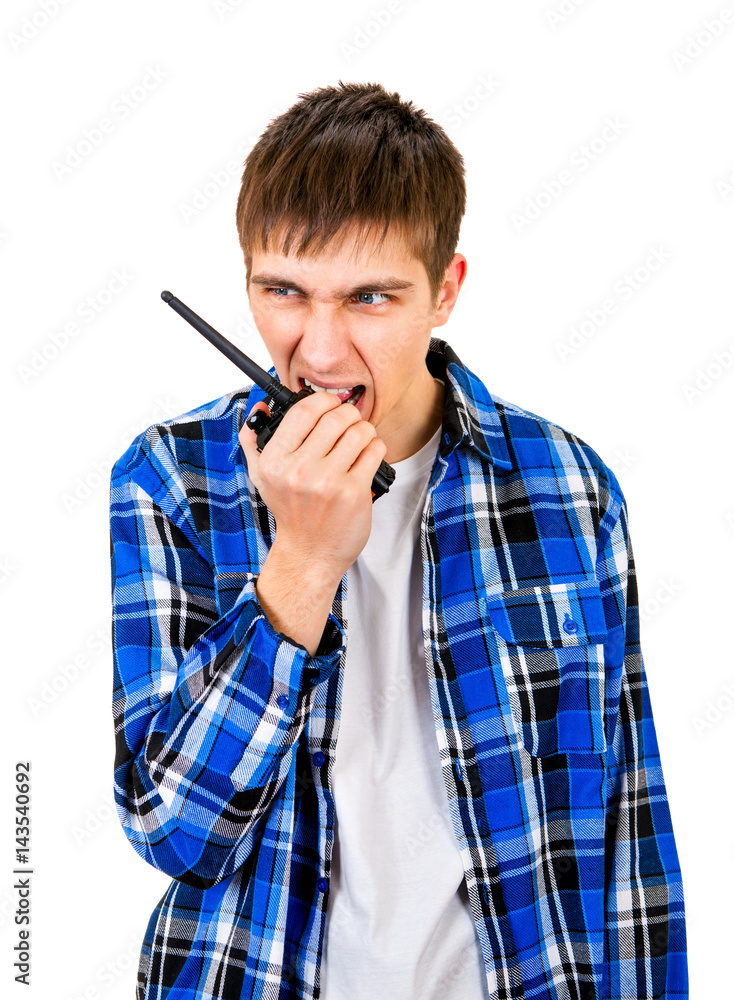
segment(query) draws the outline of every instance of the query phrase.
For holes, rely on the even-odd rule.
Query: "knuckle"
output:
[[[299,495],[303,493],[308,484],[308,479],[307,470],[301,463],[292,463],[283,472],[282,478],[285,486],[291,492]]]
[[[322,499],[327,499],[335,494],[338,488],[341,484],[330,474],[326,473],[320,477],[316,484],[316,489],[318,496]]]
[[[339,403],[331,406],[324,416],[333,421],[346,424],[351,423],[361,419],[359,414],[352,405],[343,405]]]
[[[309,431],[319,420],[324,418],[330,410],[338,406],[338,400],[334,402],[335,397],[324,393],[314,393],[310,396],[306,397],[288,410],[284,417],[283,422],[287,421],[301,433]]]
[[[335,395],[325,392],[314,392],[309,396],[304,398],[311,409],[318,411],[326,411],[339,406],[340,402]]]
[[[340,499],[342,508],[345,510],[356,513],[364,503],[369,494],[366,490],[364,483],[358,483],[354,481],[349,481]]]
[[[373,425],[363,419],[355,428],[355,432],[359,434],[363,447],[369,446],[376,438],[377,432]]]
[[[284,470],[284,463],[275,452],[275,449],[269,452],[266,450],[261,453],[258,465],[258,472],[263,481],[272,483],[276,482],[282,477]]]

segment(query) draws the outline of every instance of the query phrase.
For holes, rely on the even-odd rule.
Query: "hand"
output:
[[[250,477],[276,520],[276,537],[261,574],[261,582],[270,594],[277,575],[277,587],[284,599],[285,577],[302,589],[317,584],[320,593],[330,597],[318,633],[319,637],[338,583],[364,547],[371,531],[372,504],[371,481],[387,450],[372,424],[362,418],[354,406],[340,403],[333,394],[317,392],[299,401],[288,411],[263,451],[258,454],[255,433],[244,424],[238,436],[246,458]],[[278,598],[278,609],[268,613],[275,627],[282,625],[282,612],[286,610]],[[285,616],[291,620],[299,617],[295,607]],[[255,407],[268,411],[263,402]],[[291,602],[296,598],[291,588]]]

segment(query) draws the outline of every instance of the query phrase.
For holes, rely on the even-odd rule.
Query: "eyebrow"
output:
[[[350,289],[344,289],[337,291],[336,296],[340,298],[347,298],[372,292],[378,293],[412,289],[416,286],[413,282],[395,277],[388,277],[354,287]],[[309,294],[307,290],[300,286],[293,280],[268,272],[255,275],[250,278],[250,283],[255,285],[291,289],[305,295]]]

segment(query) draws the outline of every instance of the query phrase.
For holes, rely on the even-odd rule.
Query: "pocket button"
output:
[[[572,635],[577,633],[579,628],[578,624],[572,619],[567,612],[562,626],[566,633]]]

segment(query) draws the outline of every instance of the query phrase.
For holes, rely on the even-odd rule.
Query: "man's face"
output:
[[[339,391],[340,399],[359,394],[358,386],[365,387],[356,404],[361,416],[371,422],[388,446],[387,460],[400,461],[426,442],[439,424],[436,420],[438,389],[425,364],[432,329],[447,321],[465,274],[465,259],[457,253],[436,302],[432,302],[426,269],[398,240],[390,239],[380,243],[368,242],[358,253],[355,239],[349,235],[339,245],[300,259],[276,252],[253,253],[248,293],[253,317],[282,382],[295,392],[309,384]]]

